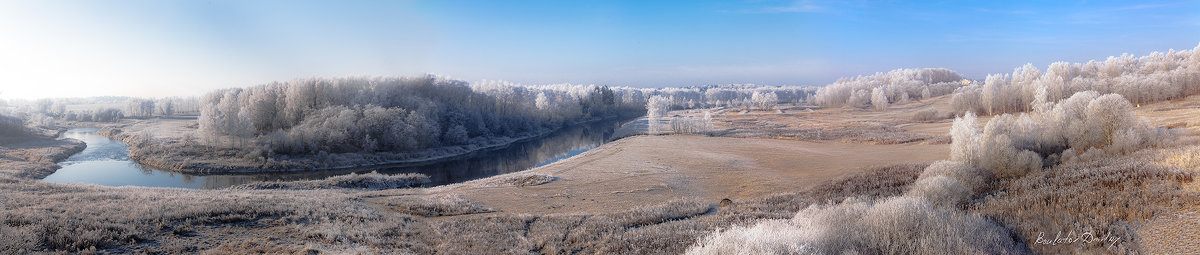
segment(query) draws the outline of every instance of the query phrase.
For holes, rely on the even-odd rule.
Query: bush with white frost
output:
[[[929,203],[939,208],[954,208],[959,204],[968,200],[971,195],[971,190],[966,187],[956,179],[942,175],[932,176],[934,177],[919,178],[905,195],[924,199]]]
[[[945,176],[958,181],[958,183],[971,192],[979,192],[983,190],[986,184],[991,178],[990,173],[981,169],[970,166],[961,162],[943,160],[935,162],[924,169],[918,178],[920,180],[941,176]]]
[[[704,117],[696,116],[680,116],[672,117],[669,123],[671,132],[678,134],[709,134],[713,129],[711,112],[705,111]]]
[[[1119,95],[1111,94],[1103,95],[1085,90],[1057,103],[1044,103],[1037,111],[1015,115],[1003,114],[995,117],[986,124],[983,130],[979,130],[974,115],[970,113],[956,119],[951,131],[953,141],[951,147],[951,160],[962,162],[974,167],[986,169],[998,177],[1020,176],[1048,165],[1056,164],[1058,159],[1075,157],[1082,153],[1103,154],[1119,154],[1146,147],[1160,140],[1164,133],[1152,127],[1144,120],[1133,115],[1131,104]]]
[[[688,250],[687,254],[867,254],[1019,254],[1026,253],[1011,237],[1006,229],[981,217],[962,213],[952,209],[938,208],[920,198],[901,196],[874,202],[857,199],[848,199],[842,203],[830,205],[813,205],[800,211],[788,222],[777,220],[763,221],[749,227],[737,227],[717,232],[702,238]]]
[[[815,252],[807,242],[814,238],[811,231],[797,227],[788,220],[763,220],[752,226],[734,226],[707,236],[698,241],[697,245],[688,249],[686,254],[810,254]]]

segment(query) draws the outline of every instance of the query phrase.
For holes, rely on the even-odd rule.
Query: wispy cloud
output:
[[[1019,36],[1011,34],[995,33],[987,33],[975,32],[977,33],[963,34],[949,34],[944,37],[944,41],[954,43],[996,42],[1031,44],[1063,44],[1067,42],[1062,39],[1050,36],[1031,36],[1025,35]]]
[[[981,8],[976,9],[981,12],[990,13],[1010,15],[1026,15],[1035,14],[1035,12],[1031,10],[1013,10],[995,9]]]
[[[1126,12],[1152,10],[1166,8],[1179,5],[1182,3],[1164,3],[1162,4],[1142,4],[1122,6],[1107,8],[1086,10],[1062,15],[1060,19],[1052,19],[1043,21],[1038,23],[1051,24],[1104,24],[1114,22],[1112,16]]]
[[[1134,10],[1155,9],[1162,8],[1172,6],[1176,4],[1140,4],[1138,5],[1133,5],[1125,6],[1109,9],[1109,11],[1121,11]]]
[[[829,11],[830,9],[827,5],[822,5],[810,0],[796,0],[780,5],[781,4],[754,7],[756,8],[749,8],[730,11],[730,12],[751,14],[756,13],[813,13]]]
[[[778,6],[765,8],[764,11],[768,12],[781,13],[802,13],[817,12],[825,10],[825,7],[816,4],[810,1],[804,0],[797,0],[786,6]]]

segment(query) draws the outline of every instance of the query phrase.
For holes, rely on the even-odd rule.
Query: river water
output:
[[[565,128],[543,137],[513,144],[504,148],[476,152],[453,160],[415,166],[393,167],[379,167],[349,170],[307,172],[303,173],[278,173],[223,175],[191,175],[155,169],[138,164],[129,158],[129,149],[125,144],[96,134],[97,128],[85,128],[71,129],[63,134],[61,138],[72,138],[84,141],[88,145],[85,150],[60,163],[63,167],[42,181],[58,183],[85,183],[109,186],[133,186],[205,189],[217,189],[245,183],[260,181],[320,179],[337,175],[375,171],[386,174],[409,173],[421,173],[431,176],[432,185],[455,183],[524,170],[548,164],[579,154],[608,142],[613,136],[624,132],[634,125],[629,125],[622,129],[622,121],[611,120],[589,123]]]

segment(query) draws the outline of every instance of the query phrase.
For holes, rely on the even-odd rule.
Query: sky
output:
[[[945,67],[979,80],[992,73],[1008,73],[1027,62],[1042,68],[1055,61],[1081,62],[1126,53],[1142,56],[1152,51],[1194,49],[1200,42],[1200,1],[772,1],[766,0],[698,1],[269,1],[212,0],[208,1],[149,0],[137,1],[0,0],[0,98],[26,98],[108,96],[195,96],[217,88],[240,87],[298,78],[317,77],[439,74],[466,81],[503,80],[527,84],[573,83],[639,87],[665,87],[738,83],[822,86],[842,77],[870,74],[900,68]]]

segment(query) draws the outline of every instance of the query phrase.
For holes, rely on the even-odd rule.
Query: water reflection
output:
[[[129,157],[128,147],[122,143],[95,134],[96,128],[71,129],[63,137],[83,140],[89,147],[59,164],[64,167],[42,180],[57,183],[88,183],[109,186],[139,186],[211,189],[258,181],[318,179],[355,172],[361,173],[373,171],[390,174],[401,173],[421,173],[431,176],[432,186],[466,181],[506,173],[514,172],[544,165],[582,153],[599,146],[611,139],[624,121],[602,121],[566,128],[538,139],[517,143],[501,149],[477,152],[455,160],[415,166],[363,168],[361,169],[299,173],[233,175],[190,175],[153,169],[133,162]]]

